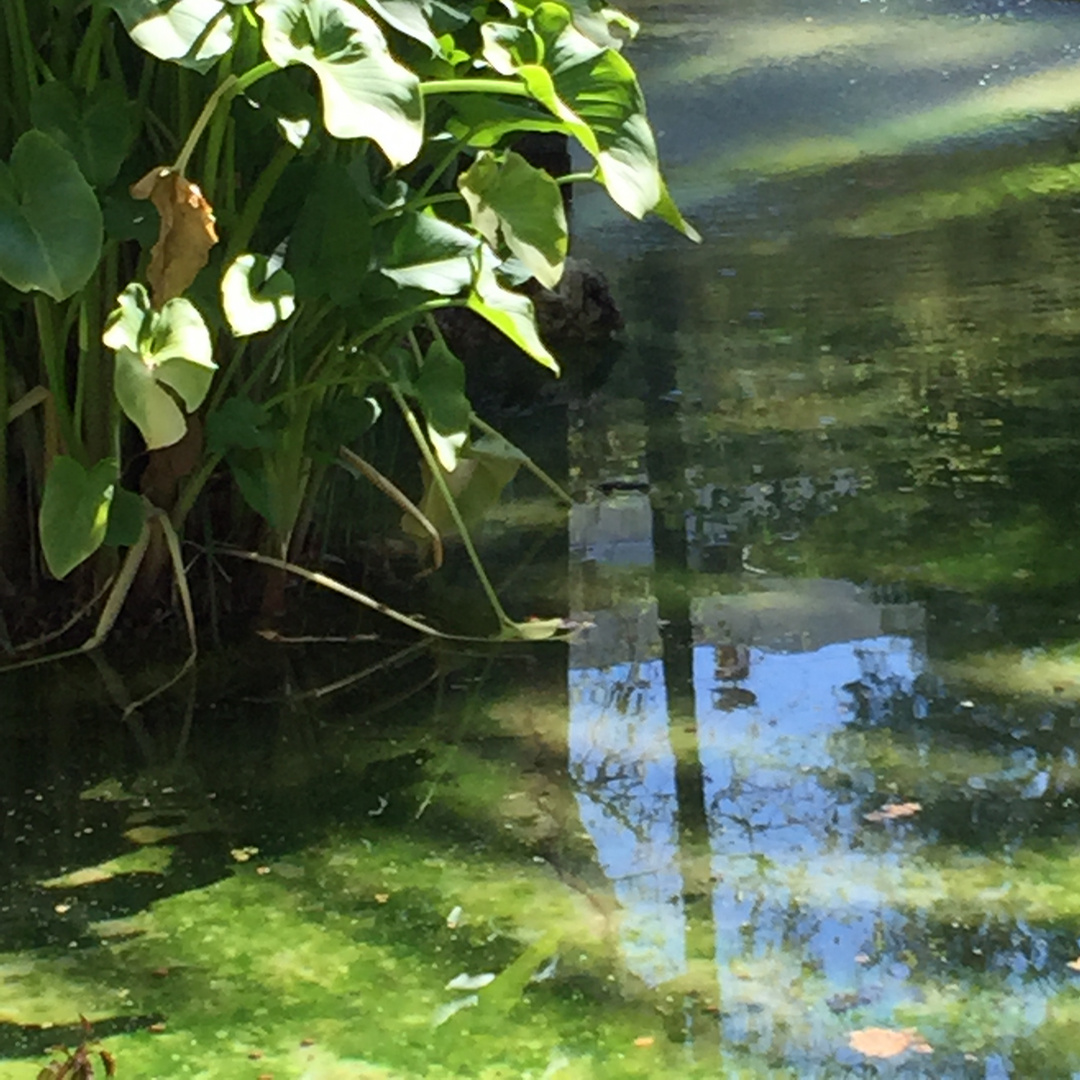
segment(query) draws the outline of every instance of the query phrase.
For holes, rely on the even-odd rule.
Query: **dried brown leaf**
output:
[[[210,250],[218,241],[213,210],[197,186],[178,173],[167,167],[157,167],[130,188],[132,196],[139,199],[151,199],[160,214],[160,226],[158,239],[151,251],[151,261],[147,276],[151,287],[153,307],[159,310],[167,301],[183,294],[207,261]]]
[[[910,1050],[919,1053],[932,1053],[932,1047],[913,1029],[896,1030],[877,1027],[869,1027],[848,1033],[848,1041],[850,1047],[865,1056],[877,1058],[892,1058]]]
[[[888,804],[877,810],[864,815],[864,820],[874,823],[911,817],[922,810],[922,805],[917,802],[900,803]]]

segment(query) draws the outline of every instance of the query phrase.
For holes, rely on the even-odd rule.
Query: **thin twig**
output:
[[[450,641],[486,642],[492,639],[476,636],[450,634],[434,628],[413,617],[404,614],[320,572],[310,570],[291,562],[254,552],[222,547],[217,549],[219,553],[287,571],[313,583],[329,589],[418,632],[432,638]]]
[[[444,553],[442,539],[437,529],[416,505],[391,481],[368,462],[343,444],[339,449],[339,453],[345,461],[359,472],[416,521],[430,538],[432,545],[432,570],[438,570],[443,565]]]
[[[110,577],[96,594],[61,627],[30,641],[14,646],[14,654],[30,651],[62,636],[88,614],[97,604],[111,587],[115,579],[115,575]]]

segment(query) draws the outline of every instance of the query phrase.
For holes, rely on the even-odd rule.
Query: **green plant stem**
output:
[[[225,257],[225,267],[229,266],[238,255],[244,252],[257,226],[269,198],[288,165],[296,155],[297,148],[288,143],[283,143],[259,175],[232,231]]]
[[[216,109],[222,98],[235,88],[239,80],[230,74],[210,95],[193,125],[177,158],[171,167],[172,171],[184,176],[191,157],[205,129],[214,115]]]
[[[526,468],[562,502],[568,505],[573,505],[574,500],[563,488],[527,455],[515,446]],[[509,443],[505,437],[475,414],[471,412],[470,419],[472,424],[485,434]]]
[[[388,371],[383,367],[382,371],[390,392],[403,416],[431,474],[432,479],[446,503],[478,578],[501,628],[514,627],[515,623],[506,613],[484,568],[466,525],[454,498],[450,491],[441,467],[433,452],[414,412],[401,391],[391,379]]]
[[[81,441],[77,436],[70,403],[68,399],[64,366],[64,352],[56,331],[55,310],[49,299],[40,293],[35,293],[33,303],[43,364],[49,388],[52,394],[61,433],[67,452],[83,464],[87,464]]]
[[[16,100],[27,109],[30,98],[37,89],[37,78],[34,60],[35,52],[34,43],[31,36],[24,0],[6,0],[4,6],[8,13],[9,38],[13,55],[13,68],[18,71],[23,81],[20,89],[25,90],[25,94],[19,92]]]
[[[528,89],[523,83],[509,80],[477,78],[479,79],[434,80],[421,83],[420,89],[424,97],[453,93],[495,93],[523,97],[531,97]]]
[[[255,83],[264,77],[280,70],[279,66],[270,59],[257,65],[237,78],[235,89],[236,94],[242,93]]]
[[[219,183],[220,178],[218,174],[221,154],[231,110],[227,107],[216,110],[216,100],[207,134],[203,167],[200,184],[209,202],[214,205],[218,197]],[[218,66],[219,75],[222,79],[219,89],[223,95],[235,86],[231,69],[232,57],[232,49],[223,55]],[[229,94],[229,104],[236,94]]]
[[[72,70],[72,80],[75,85],[89,92],[94,89],[99,77],[102,46],[106,28],[112,15],[111,8],[104,4],[98,4],[92,8],[90,23],[78,48]]]

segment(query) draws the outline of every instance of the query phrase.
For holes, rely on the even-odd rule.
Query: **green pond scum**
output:
[[[606,273],[627,325],[604,387],[551,397],[502,427],[576,498],[568,513],[531,477],[515,478],[476,541],[513,618],[568,618],[569,641],[420,644],[304,584],[290,641],[223,632],[192,673],[134,712],[126,708],[173,677],[177,658],[120,636],[100,654],[6,676],[0,692],[0,1080],[52,1079],[72,1056],[138,1080],[587,1080],[609,1078],[1068,1080],[1080,1075],[1080,236],[1075,101],[1080,50],[1080,6],[1048,3],[643,3],[638,62],[675,197],[706,241],[692,248],[661,230],[618,225],[587,198],[575,199],[576,251]],[[426,613],[468,631],[484,602],[462,554],[450,546],[445,568],[424,580]]]

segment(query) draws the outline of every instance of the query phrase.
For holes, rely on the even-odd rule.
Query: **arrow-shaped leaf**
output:
[[[55,458],[46,477],[39,516],[39,530],[43,554],[50,572],[58,579],[63,578],[98,549],[105,539],[117,476],[117,462],[112,459],[102,460],[88,470],[71,457],[61,456]]]
[[[561,278],[568,245],[566,214],[558,184],[546,172],[533,166],[517,153],[508,152],[501,162],[493,153],[482,152],[471,167],[458,179],[458,186],[470,209],[474,226],[493,247],[497,246],[500,233],[509,248],[545,288],[554,288]]]

